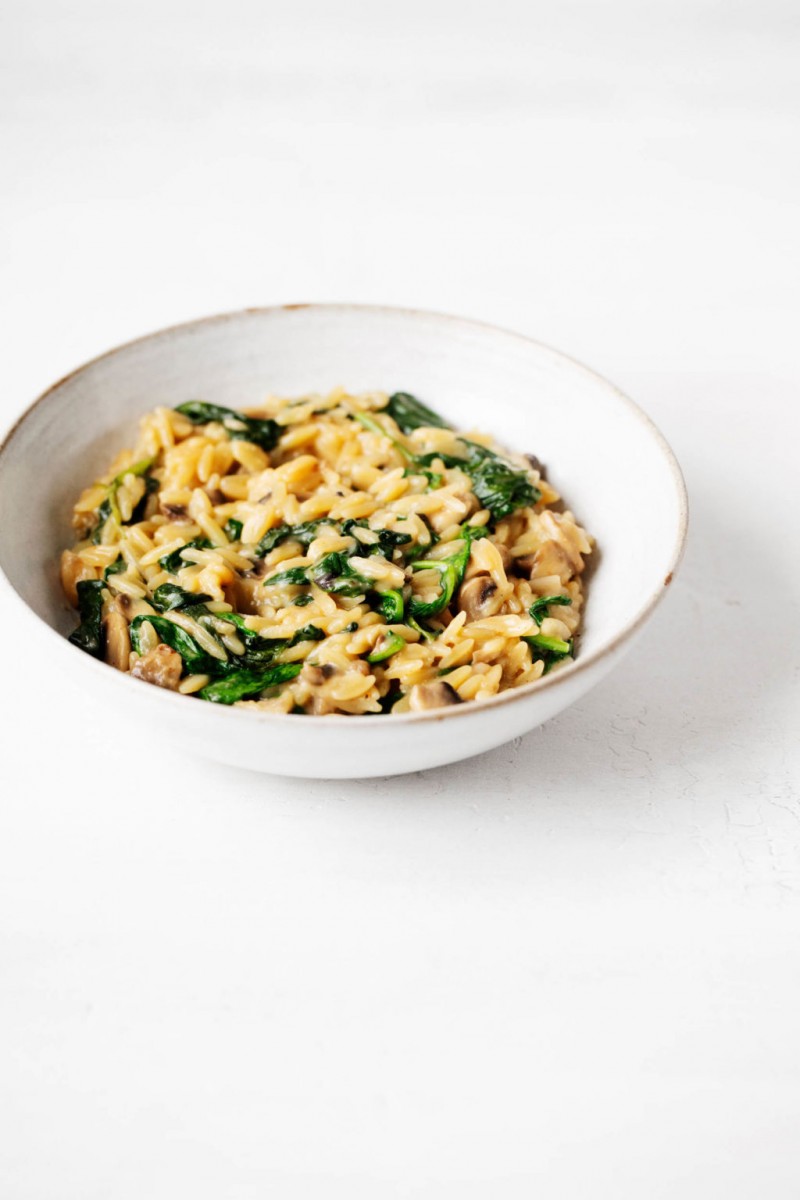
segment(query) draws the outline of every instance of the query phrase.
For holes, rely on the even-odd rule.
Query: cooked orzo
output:
[[[120,453],[105,476],[82,493],[72,516],[79,541],[62,555],[61,574],[65,594],[82,619],[70,640],[83,650],[144,681],[213,702],[289,714],[375,714],[417,711],[489,697],[534,681],[571,660],[582,614],[581,576],[591,540],[560,502],[537,459],[506,453],[481,433],[461,434],[409,393],[352,395],[340,389],[328,394],[271,400],[246,414],[196,400],[143,417],[136,446]]]

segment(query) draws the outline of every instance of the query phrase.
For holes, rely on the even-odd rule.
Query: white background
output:
[[[645,407],[669,437],[686,471],[692,506],[690,549],[671,596],[626,664],[578,706],[523,740],[459,767],[357,784],[284,780],[187,760],[154,731],[144,753],[111,712],[88,710],[67,679],[53,677],[38,644],[3,624],[0,843],[0,1196],[5,1200],[361,1198],[796,1198],[800,1192],[800,823],[791,685],[796,649],[798,401],[800,397],[800,12],[795,1],[548,3],[205,3],[5,2],[0,19],[0,248],[3,424],[55,378],[111,345],[168,323],[240,306],[308,299],[379,301],[454,311],[533,333],[609,375]]]

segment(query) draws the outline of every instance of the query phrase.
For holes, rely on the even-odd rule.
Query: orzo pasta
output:
[[[591,541],[547,481],[538,460],[507,453],[480,433],[460,434],[408,393],[351,395],[340,389],[328,394],[270,401],[246,414],[197,401],[145,415],[135,448],[122,451],[103,478],[85,490],[73,511],[78,542],[61,556],[63,590],[82,619],[71,640],[85,651],[142,680],[206,700],[282,713],[375,714],[415,711],[490,697],[533,681],[571,660],[583,602],[581,576]]]

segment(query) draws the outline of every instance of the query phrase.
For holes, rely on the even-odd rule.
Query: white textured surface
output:
[[[0,1194],[10,1200],[205,1197],[410,1197],[793,1198],[800,1188],[799,841],[795,707],[797,538],[787,513],[797,479],[799,26],[795,4],[411,5],[24,5],[18,0],[1,17],[3,421],[61,373],[117,341],[204,312],[292,298],[373,300],[449,309],[520,328],[583,358],[627,389],[659,423],[684,463],[693,509],[689,553],[672,596],[627,662],[581,704],[524,741],[458,767],[409,778],[354,784],[284,781],[187,761],[157,743],[147,773],[131,769],[132,747],[110,713],[87,722],[74,693],[48,691],[48,663],[7,629],[3,668],[3,790],[0,823]]]

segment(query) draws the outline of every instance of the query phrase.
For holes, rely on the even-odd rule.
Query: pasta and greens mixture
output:
[[[106,476],[83,492],[73,512],[78,543],[61,556],[62,587],[81,620],[70,640],[82,650],[152,684],[218,704],[247,706],[270,712],[316,714],[376,714],[418,711],[487,698],[528,683],[572,660],[583,600],[581,576],[592,543],[547,481],[538,460],[505,453],[484,435],[458,433],[410,393],[351,395],[340,389],[325,396],[270,400],[257,411],[241,412],[199,401],[154,410],[142,419],[137,445],[121,453]]]

